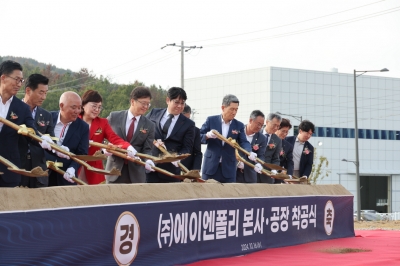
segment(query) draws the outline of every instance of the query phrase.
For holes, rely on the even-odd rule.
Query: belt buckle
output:
[[[29,160],[31,159],[31,154],[27,154],[26,158]]]

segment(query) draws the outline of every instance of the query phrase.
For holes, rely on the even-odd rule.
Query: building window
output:
[[[366,139],[372,139],[372,130],[367,130],[369,129],[365,130],[366,132]]]
[[[294,134],[293,132],[294,136],[297,136],[299,131],[299,127],[298,126],[294,126],[293,128]]]
[[[317,133],[318,137],[325,137],[325,135],[324,128],[322,127],[318,127],[317,129]]]
[[[358,134],[359,136],[357,137],[364,139],[365,137],[365,130],[363,129],[358,129]]]
[[[332,128],[327,127],[326,130],[326,137],[333,137],[332,134],[332,130],[333,132]]]
[[[400,140],[400,131],[396,131],[396,140]]]
[[[342,136],[341,131],[343,130],[340,128],[336,128],[334,129],[335,131],[335,137],[337,138],[341,138]]]
[[[380,139],[380,133],[379,135],[380,131],[381,130],[373,130],[374,132],[374,139]]]
[[[395,131],[389,131],[389,140],[395,140]]]
[[[350,138],[355,138],[355,129],[350,129]]]
[[[347,128],[343,128],[342,131],[342,137],[345,138],[350,138],[349,135],[349,129]]]
[[[384,140],[388,139],[387,136],[387,131],[385,130],[381,130],[381,139],[385,139]]]

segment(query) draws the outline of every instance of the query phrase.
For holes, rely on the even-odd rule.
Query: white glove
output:
[[[48,149],[46,150],[52,151],[52,149],[50,143],[45,140],[41,140],[43,141],[40,143],[39,142],[40,146],[44,149]]]
[[[104,148],[102,148],[102,153],[107,156],[112,156],[113,154],[109,152]]]
[[[307,180],[308,177],[304,175],[302,177],[306,178]]]
[[[179,160],[177,161],[171,162],[175,167],[179,167],[179,164],[177,164],[181,161]]]
[[[287,175],[289,176],[289,179],[293,179],[291,175]]]
[[[75,176],[75,169],[73,167],[69,167],[65,173],[64,174],[63,178],[69,182],[71,183],[75,183],[76,182],[71,179],[71,178]]]
[[[133,146],[129,146],[127,149],[128,153],[127,154],[129,157],[134,158],[137,152]]]
[[[244,163],[240,161],[239,163],[238,161],[237,168],[240,169],[244,169]]]
[[[153,161],[151,160],[147,160],[145,165],[145,169],[148,171],[152,171],[153,172],[155,171],[152,167],[156,166],[155,165]]]
[[[218,137],[211,131],[210,131],[206,133],[206,137],[209,139],[214,139]]]
[[[256,163],[258,164],[255,164],[254,169],[254,171],[260,174],[261,174],[261,171],[263,168],[260,163]]]
[[[60,152],[56,151],[56,155],[61,158],[64,158],[68,160],[71,158],[69,156]],[[66,151],[69,152],[69,148],[66,146],[61,145],[60,148],[61,148]]]
[[[52,138],[46,135],[42,135],[41,138],[41,139],[46,141],[50,143],[53,143],[53,140],[51,139]]]
[[[271,170],[272,175],[276,175],[277,174],[277,170]]]
[[[155,144],[157,148],[158,146],[157,145],[164,147],[166,150],[166,147],[164,143],[161,139],[157,139],[157,144]]]
[[[251,160],[254,161],[256,161],[257,155],[256,153],[252,152],[249,153],[251,154],[247,157]]]

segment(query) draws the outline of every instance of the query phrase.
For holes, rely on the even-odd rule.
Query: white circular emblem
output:
[[[140,229],[139,224],[135,216],[131,212],[125,211],[119,217],[116,224],[115,228],[113,246],[113,254],[116,261],[119,265],[130,265],[135,258],[137,254],[140,237]]]
[[[325,231],[327,235],[331,235],[333,230],[334,218],[335,214],[333,204],[330,200],[326,203],[324,211],[324,225]]]

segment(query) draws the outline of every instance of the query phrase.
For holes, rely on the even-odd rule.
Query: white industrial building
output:
[[[341,184],[354,194],[354,209],[356,209],[356,191],[355,164],[341,160],[355,161],[354,116],[354,74],[339,73],[335,68],[331,72],[271,67],[262,68],[195,78],[185,79],[185,89],[188,95],[188,103],[194,111],[196,126],[201,127],[208,116],[221,113],[222,97],[227,94],[235,94],[240,100],[239,111],[236,118],[246,124],[252,110],[259,109],[266,115],[271,112],[279,112],[297,117],[297,119],[286,115],[281,116],[290,119],[293,126],[298,126],[300,118],[312,121],[316,127],[316,131],[310,141],[317,149],[317,156],[326,156],[329,162],[330,175],[317,183],[322,184]],[[375,76],[371,76],[367,73],[357,78],[357,94],[360,172],[361,182],[361,209],[372,209],[383,212],[400,212],[400,79]],[[293,135],[296,129],[293,127],[289,135]]]

